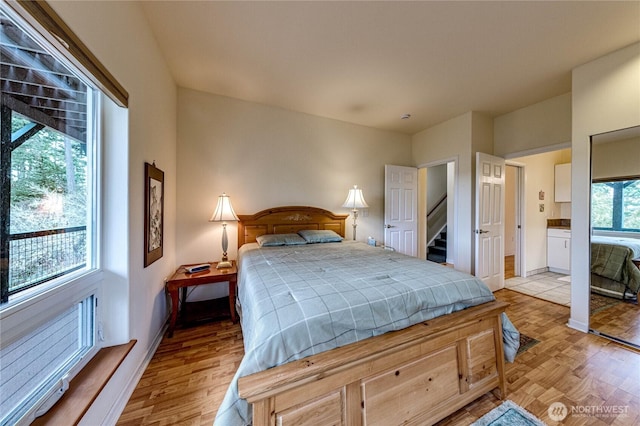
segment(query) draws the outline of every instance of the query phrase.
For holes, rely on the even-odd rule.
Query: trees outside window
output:
[[[86,194],[87,164],[86,145],[49,128],[45,127],[12,151],[11,162],[11,208],[10,233],[15,234],[43,230],[81,226],[86,226],[87,212]],[[14,112],[12,119],[12,134],[32,124],[29,119]]]
[[[592,225],[594,229],[615,231],[640,232],[640,177],[623,180],[594,181],[592,185]]]

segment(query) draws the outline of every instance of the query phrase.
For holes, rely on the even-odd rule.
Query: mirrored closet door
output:
[[[591,142],[591,223],[590,328],[596,333],[640,349],[640,306],[637,301],[640,290],[640,126],[636,127],[592,136]]]

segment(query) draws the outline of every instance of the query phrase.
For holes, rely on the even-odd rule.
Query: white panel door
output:
[[[391,165],[385,165],[385,246],[389,246],[399,252],[412,256],[418,256],[418,213],[417,196],[418,176],[416,168]]]
[[[484,281],[493,292],[504,287],[504,196],[505,174],[505,159],[482,153],[476,153],[476,202],[475,235],[475,275]]]

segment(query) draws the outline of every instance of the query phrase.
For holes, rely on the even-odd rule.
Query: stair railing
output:
[[[427,247],[431,246],[433,242],[447,225],[447,219],[446,215],[447,211],[446,207],[447,205],[447,196],[446,192],[438,201],[434,207],[430,209],[427,215]]]
[[[427,219],[434,214],[434,213],[447,199],[447,194],[445,193],[439,200],[434,207],[432,207],[430,211],[427,214]]]

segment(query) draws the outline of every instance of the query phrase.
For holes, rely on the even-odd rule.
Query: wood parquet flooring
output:
[[[505,289],[495,293],[497,298],[511,303],[506,314],[521,332],[541,342],[517,357],[515,362],[506,364],[508,391],[507,398],[520,405],[550,425],[640,425],[640,354],[605,339],[576,331],[566,326],[569,315],[569,308]],[[212,425],[218,407],[243,355],[241,327],[226,320],[192,328],[176,330],[173,338],[164,338],[130,399],[117,424],[122,426],[137,425]],[[436,424],[440,426],[468,425],[502,403],[493,394],[489,393]],[[552,402],[562,402],[569,408],[583,410],[587,407],[621,407],[626,413],[608,417],[602,415],[570,414],[561,424],[551,420],[547,411]]]
[[[640,305],[636,303],[626,302],[620,302],[618,304],[595,313],[590,316],[590,327],[595,330],[608,334],[640,346]]]
[[[518,356],[514,363],[506,363],[508,391],[507,398],[525,408],[549,425],[621,425],[628,426],[640,424],[640,354],[603,338],[577,331],[566,326],[569,316],[569,308],[505,289],[495,293],[496,297],[511,304],[506,313],[522,334],[538,339],[540,343]],[[501,403],[491,394],[487,394],[438,424],[438,426],[469,424]],[[551,420],[547,412],[550,404],[560,401],[570,409],[583,410],[587,407],[625,407],[627,414],[618,416],[570,415],[560,423]]]

